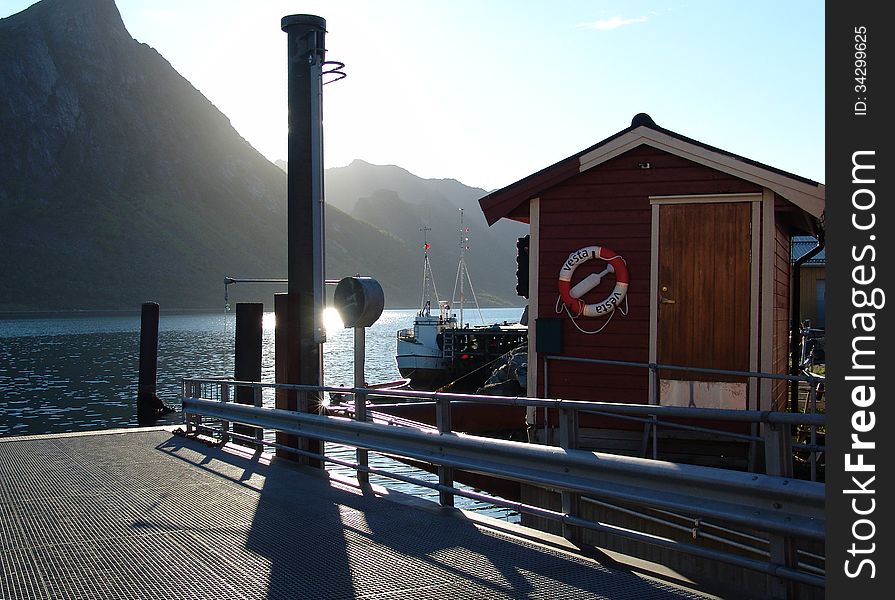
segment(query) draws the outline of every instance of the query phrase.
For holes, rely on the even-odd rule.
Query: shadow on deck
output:
[[[452,509],[419,509],[420,501],[382,490],[364,489],[293,464],[231,449],[212,448],[159,429],[0,439],[0,598],[443,598],[448,597],[531,598],[704,598],[698,593],[510,535]]]

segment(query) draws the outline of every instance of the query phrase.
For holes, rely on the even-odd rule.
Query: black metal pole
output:
[[[322,133],[322,65],[325,55],[325,19],[312,15],[290,15],[282,18],[281,27],[287,33],[288,53],[288,162],[287,189],[288,255],[288,293],[301,295],[323,308],[324,258],[323,138]]]
[[[288,274],[288,293],[276,299],[276,382],[317,385],[322,383],[322,344],[325,338],[322,317],[324,305],[324,229],[322,111],[322,65],[325,54],[325,19],[312,15],[290,15],[282,18],[281,28],[287,34],[288,84],[288,173],[287,180]],[[276,406],[284,409],[317,412],[319,399],[306,394],[296,395],[293,391],[277,394]],[[303,449],[320,452],[320,441],[289,439],[289,445],[296,444]],[[321,466],[320,461],[302,459],[316,466]]]

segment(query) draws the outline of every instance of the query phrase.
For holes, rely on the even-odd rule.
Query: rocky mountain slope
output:
[[[489,228],[478,205],[478,199],[486,194],[485,190],[470,187],[451,179],[423,179],[397,166],[380,166],[356,160],[346,167],[329,169],[325,176],[326,198],[330,205],[389,234],[411,251],[413,272],[419,278],[421,249],[423,242],[423,226],[431,230],[425,233],[431,246],[430,256],[440,297],[450,300],[456,280],[461,236],[466,247],[466,261],[476,295],[480,302],[492,305],[505,303],[508,295],[512,305],[521,305],[522,299],[514,296],[516,259],[516,238],[529,232],[526,225],[502,220]],[[463,211],[464,232],[460,232],[460,207]]]
[[[167,308],[217,308],[223,305],[223,277],[283,277],[286,269],[285,175],[236,132],[227,118],[152,48],[131,38],[112,0],[45,0],[0,22],[0,305],[0,311],[134,309],[144,300],[155,300]],[[428,214],[445,226],[442,210],[454,211],[476,193],[458,183],[423,180],[403,171],[402,180],[415,181],[413,192],[383,176],[392,169],[360,164],[328,173],[327,276],[336,277],[359,272],[381,279],[389,306],[415,306],[419,301],[420,260],[418,230]],[[491,302],[520,304],[512,292],[513,244],[482,226],[482,254],[503,255],[500,267],[488,263],[475,285]],[[270,300],[273,288],[234,289],[235,299]],[[456,240],[445,253],[454,266],[439,266],[449,274],[456,269]],[[408,218],[407,202],[415,206],[414,218]],[[500,269],[500,276],[488,277],[489,269]]]

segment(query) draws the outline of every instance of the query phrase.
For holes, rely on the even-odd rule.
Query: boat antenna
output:
[[[428,311],[426,311],[426,302],[430,295],[429,290],[430,284],[437,304],[439,302],[437,288],[435,282],[434,277],[429,258],[429,253],[430,245],[427,240],[427,235],[431,228],[425,226],[420,228],[420,231],[423,232],[424,240],[423,246],[424,252],[424,262],[423,285],[420,309],[420,316],[428,316]]]
[[[463,317],[464,303],[465,299],[464,292],[464,282],[468,281],[471,293],[482,324],[486,324],[478,303],[467,267],[466,268],[465,257],[466,251],[469,250],[469,227],[464,226],[464,209],[460,207],[460,223],[459,236],[460,256],[457,274],[455,281],[454,291],[452,295],[452,305],[456,304],[457,293],[459,287],[459,321],[461,328],[464,324]]]

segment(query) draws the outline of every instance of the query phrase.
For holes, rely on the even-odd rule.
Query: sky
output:
[[[491,192],[577,153],[629,126],[633,115],[646,111],[663,128],[819,182],[824,182],[824,3],[804,0],[732,2],[713,0],[632,1],[612,0],[367,0],[116,0],[124,22],[133,37],[153,47],[229,118],[237,131],[270,160],[286,159],[286,34],[279,29],[282,15],[315,14],[327,19],[327,59],[346,63],[347,78],[323,87],[325,167],[343,166],[358,158],[374,164],[396,164],[424,178],[451,178]],[[11,15],[34,3],[30,0],[0,0],[0,17]]]

